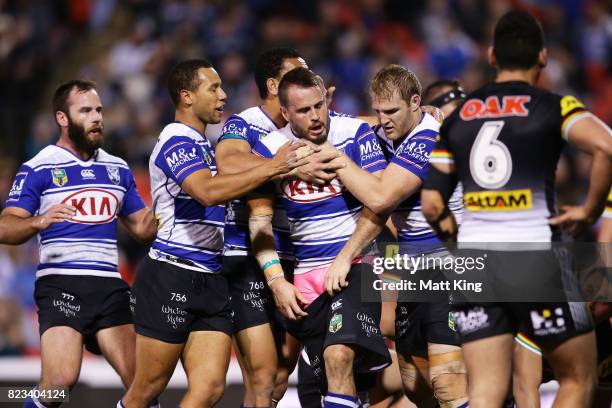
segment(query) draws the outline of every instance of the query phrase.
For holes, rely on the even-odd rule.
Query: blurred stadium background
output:
[[[18,165],[36,154],[43,146],[55,142],[58,133],[50,107],[50,98],[59,81],[81,76],[96,81],[104,104],[106,150],[125,158],[133,168],[141,194],[150,202],[147,166],[148,158],[160,129],[173,118],[173,107],[165,89],[164,76],[174,63],[185,58],[205,56],[211,60],[221,75],[228,98],[225,116],[259,103],[251,71],[258,53],[274,45],[292,45],[302,53],[312,69],[323,76],[328,84],[336,86],[332,108],[350,114],[368,114],[367,84],[374,72],[388,63],[400,63],[415,71],[425,86],[438,78],[460,78],[468,93],[492,78],[493,71],[486,64],[485,55],[496,19],[510,8],[524,8],[540,18],[546,33],[549,62],[539,85],[557,92],[573,94],[584,101],[605,123],[612,124],[612,1],[582,0],[319,0],[243,0],[0,0],[0,202],[4,203]],[[38,245],[34,240],[20,247],[0,246],[0,384],[35,383],[38,377],[39,343],[36,312],[32,297]],[[558,188],[561,204],[581,202],[587,185],[589,158],[569,147],[564,154],[558,170]],[[88,385],[79,385],[74,396],[85,400],[72,406],[99,406],[100,400],[78,390],[91,386],[107,390],[120,384],[109,368],[91,357],[83,365],[82,381]],[[120,239],[121,272],[127,281],[132,281],[135,267],[147,250],[122,233]],[[222,406],[239,406],[241,388],[229,388]],[[239,384],[239,372],[233,364],[228,381]],[[179,388],[185,385],[180,376],[170,384]],[[593,241],[596,227],[582,238]],[[106,396],[117,401],[119,390]]]

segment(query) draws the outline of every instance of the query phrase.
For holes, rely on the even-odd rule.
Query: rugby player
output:
[[[489,62],[497,69],[496,81],[467,96],[467,101],[446,120],[441,129],[441,139],[436,149],[446,153],[449,160],[448,165],[433,164],[444,175],[455,171],[464,188],[464,200],[472,204],[466,206],[464,218],[458,232],[458,242],[550,242],[558,237],[561,224],[574,234],[595,221],[601,212],[612,180],[611,166],[612,142],[609,128],[585,109],[583,104],[573,97],[553,94],[534,86],[546,62],[543,33],[539,22],[525,11],[510,11],[496,23],[493,44],[488,53]],[[591,403],[596,380],[596,355],[595,340],[589,315],[584,304],[575,302],[570,304],[560,301],[549,303],[518,303],[454,304],[456,321],[461,338],[468,375],[470,407],[501,406],[509,389],[513,343],[518,326],[541,348],[561,385],[554,404],[560,407],[588,407]],[[590,181],[586,202],[581,206],[566,207],[561,215],[556,214],[554,202],[554,171],[565,140],[593,156]],[[525,194],[526,204],[505,209],[488,207],[486,197]],[[453,188],[452,178],[441,179],[438,173],[436,189],[448,192]],[[522,272],[516,262],[497,272],[513,276]],[[542,322],[553,309],[557,318],[544,326]],[[548,283],[531,283],[544,289]],[[534,256],[549,256],[544,253],[534,251]],[[543,277],[550,276],[546,271],[538,271]],[[452,236],[457,232],[451,229],[445,233]],[[532,274],[533,281],[541,278]]]
[[[228,203],[225,220],[223,271],[229,282],[234,322],[232,331],[245,385],[243,407],[267,407],[281,399],[286,390],[289,375],[294,369],[301,345],[289,335],[279,330],[273,330],[270,323],[274,321],[274,306],[265,283],[265,278],[255,259],[250,253],[250,244],[248,228],[248,212],[244,196]],[[270,49],[260,55],[255,65],[255,80],[262,102],[260,106],[252,107],[230,117],[225,124],[215,152],[220,174],[230,174],[248,170],[269,160],[250,153],[257,141],[269,133],[285,126],[286,122],[280,111],[278,96],[278,85],[283,76],[292,69],[306,66],[305,61],[296,50],[284,47]],[[285,272],[291,282],[294,258],[289,236],[287,219],[281,206],[275,210],[274,229],[278,252]],[[309,164],[300,168],[298,176],[310,182],[323,182],[333,179],[333,166],[325,163],[336,157],[333,153],[325,153],[320,157],[316,154],[309,159]]]
[[[296,160],[296,152],[301,143],[288,143],[279,150],[279,155],[243,173],[217,176],[214,155],[210,142],[204,135],[207,124],[220,122],[226,98],[218,75],[209,62],[202,60],[188,60],[179,63],[171,70],[168,81],[169,93],[176,108],[175,121],[162,130],[149,162],[154,211],[159,226],[156,238],[147,257],[142,261],[133,289],[132,302],[136,332],[136,371],[134,381],[118,407],[144,407],[164,389],[173,372],[177,362],[181,358],[190,385],[180,404],[185,407],[211,407],[221,398],[230,357],[232,318],[227,280],[221,273],[221,255],[223,244],[224,210],[222,203],[240,196],[274,177],[284,174],[305,161]]]
[[[423,181],[427,176],[431,151],[437,137],[440,124],[433,117],[419,110],[421,99],[421,86],[416,76],[406,68],[398,65],[389,65],[376,73],[370,85],[373,109],[376,113],[380,124],[374,128],[389,163],[380,178],[372,177],[345,160],[347,166],[337,171],[339,179],[367,206],[379,214],[389,214],[397,231],[401,251],[407,251],[412,255],[425,251],[430,252],[440,246],[440,242],[422,215],[418,194]],[[435,396],[442,407],[457,407],[466,404],[467,395],[465,371],[459,346],[449,318],[450,308],[449,303],[410,303],[410,298],[400,294],[396,310],[395,340],[402,380],[406,394],[412,399],[418,399],[420,404],[424,404],[422,384],[431,384]],[[347,286],[346,275],[350,267],[350,260],[381,232],[376,223],[372,223],[364,235],[353,234],[330,267],[325,278],[327,293],[334,293]],[[461,193],[456,191],[451,200],[452,210],[461,209]]]
[[[274,188],[258,191],[263,195],[248,200],[250,210],[249,227],[254,254],[263,270],[277,306],[284,315],[293,321],[289,328],[304,344],[311,366],[318,378],[328,381],[322,385],[325,407],[357,407],[357,386],[353,373],[375,373],[385,368],[391,361],[379,329],[380,303],[361,303],[361,280],[357,256],[352,272],[347,278],[353,283],[350,288],[332,297],[325,293],[323,278],[326,270],[350,235],[359,232],[358,218],[375,216],[364,208],[336,178],[322,186],[300,181],[285,180],[277,186],[281,202],[286,211],[296,258],[294,285],[287,281],[276,251],[272,231]],[[386,163],[375,136],[366,122],[350,117],[329,116],[324,93],[315,75],[305,68],[298,68],[286,73],[279,85],[279,97],[282,115],[288,122],[287,126],[270,134],[255,144],[254,151],[265,157],[273,157],[279,146],[289,140],[306,139],[317,146],[328,141],[345,152],[362,167],[373,173],[383,170]],[[375,279],[371,269],[364,265],[361,273],[368,282]],[[365,155],[365,146],[374,147],[374,154]]]
[[[129,307],[129,287],[121,278],[118,270],[117,223],[118,218],[133,236],[142,241],[151,241],[156,233],[154,218],[137,191],[133,176],[125,161],[104,151],[101,147],[104,141],[102,105],[94,83],[82,80],[71,80],[60,85],[53,95],[53,110],[60,132],[58,143],[46,147],[19,169],[0,218],[0,243],[14,245],[21,244],[38,234],[40,246],[40,262],[36,272],[35,297],[38,309],[41,344],[41,377],[37,387],[39,391],[64,390],[65,396],[78,380],[84,345],[92,352],[103,355],[119,375],[127,389],[134,377],[134,353],[135,335]],[[61,401],[34,397],[27,400],[23,407],[59,406]]]

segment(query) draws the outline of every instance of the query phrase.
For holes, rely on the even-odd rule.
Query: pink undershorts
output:
[[[300,292],[308,301],[307,306],[323,293],[325,292],[325,276],[328,269],[331,265],[326,265],[321,267],[310,270],[304,273],[294,275],[294,284]],[[352,261],[353,266],[362,262],[362,258],[360,257]]]

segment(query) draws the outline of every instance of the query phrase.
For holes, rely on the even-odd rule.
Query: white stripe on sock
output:
[[[348,407],[353,408],[357,408],[357,404],[355,402],[341,398],[336,397],[332,396],[325,396],[325,401],[342,405]]]

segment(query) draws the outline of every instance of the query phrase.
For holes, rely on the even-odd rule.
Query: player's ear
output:
[[[539,52],[538,57],[538,65],[540,68],[544,68],[547,64],[547,50],[548,49],[544,48]]]
[[[57,110],[55,114],[55,118],[60,127],[65,127],[69,126],[69,121],[68,116],[65,112]]]
[[[281,105],[280,107],[280,111],[284,119],[288,122],[289,120],[288,112],[287,108]]]
[[[267,89],[269,95],[277,96],[278,94],[278,89],[279,81],[274,78],[268,78],[266,82]]]
[[[181,103],[186,106],[189,107],[193,104],[193,99],[190,91],[184,89],[182,90],[181,90],[179,94]]]
[[[489,64],[490,65],[494,67],[495,67],[497,63],[493,47],[491,46],[490,46],[487,51],[487,60]]]
[[[420,109],[420,105],[421,99],[420,95],[416,94],[415,94],[411,96],[410,101],[410,110],[414,112],[415,111]]]

